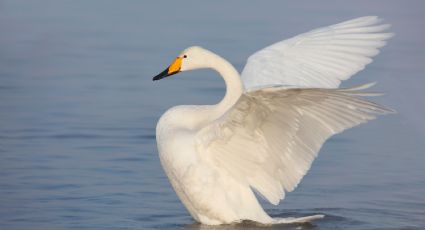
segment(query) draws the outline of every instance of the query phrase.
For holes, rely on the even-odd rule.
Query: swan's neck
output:
[[[239,74],[235,68],[227,61],[221,57],[217,55],[213,54],[210,59],[210,68],[214,69],[221,75],[225,82],[226,88],[226,92],[224,98],[217,104],[213,106],[213,115],[220,116],[232,107],[238,100],[242,94],[244,90],[244,88],[240,78]]]
[[[206,54],[203,64],[198,68],[210,68],[215,70],[221,75],[225,82],[226,88],[226,92],[224,97],[218,104],[210,106],[180,106],[174,107],[165,113],[160,120],[157,127],[157,133],[161,133],[161,130],[166,127],[164,130],[170,130],[173,126],[183,127],[189,129],[198,129],[210,123],[220,117],[234,105],[239,99],[244,91],[243,85],[240,78],[239,74],[233,66],[228,62],[214,53],[205,50]]]

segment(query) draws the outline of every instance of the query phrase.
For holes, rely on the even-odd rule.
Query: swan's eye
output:
[[[183,58],[187,58],[187,55],[184,55]]]

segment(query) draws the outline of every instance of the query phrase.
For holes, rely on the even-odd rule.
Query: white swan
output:
[[[266,224],[300,222],[310,221],[323,216],[319,215],[300,218],[290,218],[272,219],[262,208],[253,192],[255,190],[271,203],[277,205],[284,197],[286,192],[292,191],[309,169],[324,141],[334,134],[372,119],[379,115],[393,111],[359,97],[373,95],[361,91],[372,84],[352,88],[338,89],[339,83],[364,68],[392,34],[383,32],[389,26],[380,24],[378,17],[363,17],[327,27],[314,30],[274,44],[255,53],[248,60],[241,77],[232,65],[217,55],[200,47],[191,47],[183,51],[166,70],[152,79],[157,80],[170,76],[179,72],[203,68],[215,69],[223,77],[227,89],[224,98],[217,105],[203,105],[177,106],[170,109],[160,118],[156,129],[158,149],[162,165],[174,189],[194,219],[200,223],[212,225],[250,220]]]

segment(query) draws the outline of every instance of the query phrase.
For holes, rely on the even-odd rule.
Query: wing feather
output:
[[[326,88],[337,88],[340,84],[342,80],[346,80],[372,62],[371,58],[379,53],[379,49],[386,44],[386,40],[390,38],[394,34],[385,32],[391,26],[387,24],[380,24],[381,20],[373,16],[368,16],[351,20],[330,26],[314,30],[274,44],[258,51],[249,57],[246,65],[242,73],[242,78],[246,88],[248,89],[256,88],[267,85],[273,85],[277,84],[303,87]]]
[[[291,89],[279,87],[267,88],[245,93],[235,105],[217,121],[201,129],[198,133],[196,138],[198,151],[217,168],[224,171],[244,185],[249,186],[257,191],[273,204],[277,204],[284,197],[285,193],[293,190],[307,172],[325,140],[331,136],[346,129],[373,119],[378,115],[388,113],[393,111],[374,103],[364,100],[361,96],[369,96],[370,94],[359,91],[372,85],[372,84],[345,89],[331,89],[295,88]]]

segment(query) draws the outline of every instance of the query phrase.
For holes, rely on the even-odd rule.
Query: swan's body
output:
[[[374,25],[379,21],[374,17],[365,17],[310,32],[268,47],[251,56],[242,74],[243,81],[233,66],[218,55],[199,47],[188,48],[176,59],[168,69],[157,76],[155,80],[183,71],[202,68],[210,68],[216,70],[223,78],[226,84],[226,93],[221,102],[215,105],[189,106],[177,106],[170,109],[160,118],[156,129],[158,149],[162,165],[176,192],[194,219],[205,224],[218,224],[235,222],[243,220],[251,220],[266,224],[307,221],[323,217],[319,215],[298,219],[274,219],[265,213],[254,194],[253,188],[274,205],[284,198],[285,193],[293,190],[308,170],[324,141],[334,134],[372,119],[377,115],[391,112],[385,108],[358,97],[371,95],[359,91],[371,85],[345,89],[336,89],[341,82],[365,67],[390,35],[381,31],[388,27],[384,25]]]
[[[201,129],[221,117],[240,97],[243,92],[243,87],[237,72],[228,62],[213,54],[205,51],[213,63],[212,67],[216,69],[225,79],[228,89],[225,97],[218,105],[190,106],[176,106],[167,111],[161,118],[157,126],[157,141],[162,165],[176,192],[193,217],[201,223],[210,224],[230,223],[236,220],[247,219],[270,223],[271,219],[263,210],[250,188],[241,184],[226,172],[218,168],[197,150],[196,136]]]

